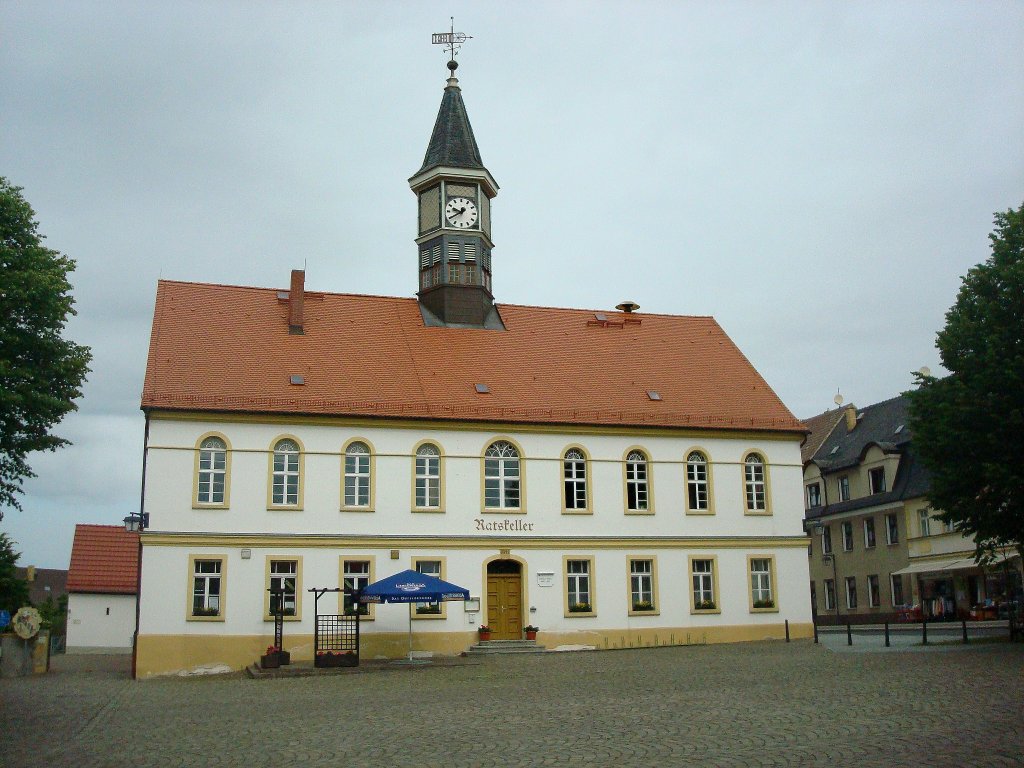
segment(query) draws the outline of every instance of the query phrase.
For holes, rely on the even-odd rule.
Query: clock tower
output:
[[[503,324],[493,302],[491,278],[491,200],[497,195],[498,185],[482,162],[455,73],[458,64],[453,60],[448,63],[451,75],[447,81],[438,115],[422,166],[408,182],[418,199],[417,259],[419,280],[418,298],[424,322],[432,326],[503,329]]]

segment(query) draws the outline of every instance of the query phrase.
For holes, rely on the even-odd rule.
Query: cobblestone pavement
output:
[[[58,657],[50,675],[0,681],[0,766],[16,768],[39,766],[231,766],[289,768],[293,766],[691,766],[1022,766],[1024,759],[1024,644],[982,643],[943,653],[840,654],[806,641],[494,657],[458,666],[391,667],[366,673],[253,681],[242,675],[133,682],[125,678],[126,658]]]

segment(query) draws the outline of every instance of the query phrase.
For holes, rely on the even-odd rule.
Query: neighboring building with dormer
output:
[[[817,616],[823,621],[894,619],[902,607],[914,606],[928,618],[967,617],[974,606],[1005,599],[1019,581],[1012,576],[1019,567],[1019,559],[1010,570],[1000,567],[981,568],[974,563],[974,542],[939,522],[927,499],[930,475],[915,454],[908,424],[908,401],[902,396],[862,408],[851,405],[805,420],[819,444],[809,446],[804,456],[804,492],[807,530],[812,534],[810,550],[811,593]]]
[[[409,182],[419,204],[416,245],[407,256],[418,299],[307,291],[302,272],[293,272],[288,290],[160,281],[142,403],[146,418],[142,584],[137,667],[140,677],[219,664],[239,668],[256,660],[273,635],[268,588],[284,591],[285,644],[297,661],[313,654],[313,587],[356,587],[410,567],[468,588],[477,601],[418,606],[413,613],[416,650],[455,655],[475,644],[479,624],[491,625],[494,639],[519,639],[526,624],[538,625],[542,644],[604,648],[764,639],[811,635],[806,539],[802,526],[800,444],[805,430],[712,318],[640,313],[632,302],[607,311],[516,306],[494,302],[492,276],[500,264],[490,237],[496,182],[481,161],[456,78],[449,79],[423,165]],[[404,606],[366,607],[360,636],[363,656],[399,657],[408,649]],[[350,612],[350,597],[334,594],[320,601],[321,612]]]

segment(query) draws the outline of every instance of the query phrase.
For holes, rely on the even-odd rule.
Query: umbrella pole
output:
[[[409,645],[408,660],[411,662],[413,658],[412,643],[412,622],[413,604],[408,602],[408,647]]]

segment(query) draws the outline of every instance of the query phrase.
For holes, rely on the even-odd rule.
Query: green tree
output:
[[[0,520],[4,504],[20,509],[18,498],[24,478],[33,477],[27,458],[31,451],[53,451],[69,442],[49,432],[68,412],[75,409],[74,399],[80,396],[91,355],[89,349],[61,337],[66,321],[74,312],[68,273],[74,270],[75,262],[56,251],[43,246],[34,211],[21,195],[21,190],[0,176],[0,353]]]
[[[18,609],[29,604],[29,587],[26,580],[18,578],[16,572],[16,565],[21,553],[14,552],[14,543],[5,532],[0,532],[0,610],[7,610],[13,616]]]
[[[36,606],[42,618],[42,628],[50,631],[52,636],[65,635],[66,631],[68,596],[65,594],[55,601],[52,595],[48,595],[40,605]]]
[[[1020,447],[1024,442],[1024,204],[1018,209],[995,214],[996,227],[990,237],[993,252],[987,261],[972,268],[964,278],[955,305],[947,312],[945,328],[938,333],[936,344],[949,375],[943,378],[918,376],[918,388],[907,393],[915,448],[931,475],[930,504],[942,513],[937,516],[975,538],[978,559],[989,561],[999,547],[1012,546],[1024,555],[1024,476],[1020,464]]]

